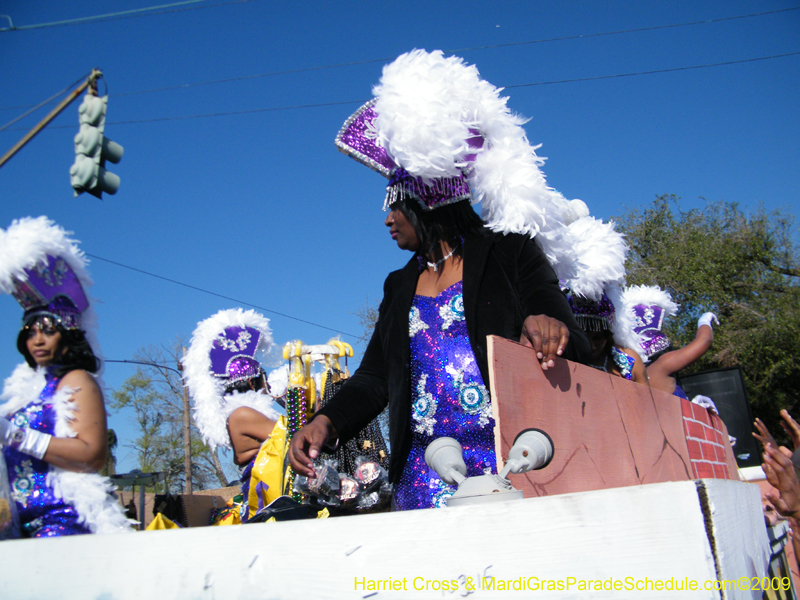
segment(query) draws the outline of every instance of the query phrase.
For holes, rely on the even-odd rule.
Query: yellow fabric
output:
[[[230,508],[225,510],[220,513],[211,525],[215,526],[236,525],[241,524],[241,518],[239,508],[235,507],[236,508]]]
[[[323,510],[319,511],[316,518],[319,519],[324,518],[328,518],[330,515],[328,508],[324,508]]]
[[[176,529],[181,527],[171,520],[167,518],[161,513],[157,513],[153,520],[151,522],[146,528],[145,531]]]
[[[259,493],[256,488],[260,482],[268,487],[262,493],[261,506],[266,506],[283,494],[288,479],[291,475],[291,469],[284,470],[285,459],[288,449],[287,440],[287,417],[281,416],[276,423],[269,437],[262,445],[256,457],[251,473],[248,500],[248,515],[254,515],[259,508]]]

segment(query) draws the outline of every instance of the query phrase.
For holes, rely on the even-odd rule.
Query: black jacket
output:
[[[516,234],[500,234],[484,229],[483,235],[465,240],[463,262],[463,294],[466,324],[472,348],[484,381],[489,386],[486,336],[495,334],[518,342],[524,319],[530,315],[544,314],[564,322],[570,330],[570,341],[562,357],[577,361],[584,361],[590,351],[589,339],[577,324],[552,268],[541,249],[527,236]],[[388,403],[391,447],[390,481],[398,481],[411,446],[411,404],[409,315],[420,271],[416,255],[403,269],[391,273],[384,283],[384,295],[375,329],[359,368],[330,402],[318,412],[330,418],[342,441],[349,439],[379,414]]]

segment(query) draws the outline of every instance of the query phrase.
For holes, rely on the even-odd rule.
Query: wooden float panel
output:
[[[724,424],[717,418],[706,417],[706,423],[693,424],[699,435],[717,435],[714,440],[692,440],[699,453],[695,458],[690,456],[683,406],[687,404],[692,415],[691,404],[667,393],[628,381],[593,368],[558,358],[554,368],[543,372],[532,349],[502,338],[489,337],[490,380],[499,468],[519,432],[530,427],[546,431],[553,440],[555,449],[553,460],[546,468],[510,477],[512,483],[529,497],[550,495],[670,481],[694,480],[702,477],[719,478],[738,477]],[[713,463],[702,455],[702,446],[715,447]],[[712,433],[700,431],[707,426]]]

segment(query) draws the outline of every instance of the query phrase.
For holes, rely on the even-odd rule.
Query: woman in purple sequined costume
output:
[[[456,437],[463,447],[468,476],[481,475],[487,469],[496,473],[494,426],[487,383],[486,335],[497,335],[516,340],[530,336],[534,346],[543,337],[556,340],[542,355],[543,369],[553,365],[557,354],[576,360],[588,352],[588,341],[578,327],[549,264],[533,241],[521,235],[490,233],[467,202],[424,212],[414,204],[401,201],[394,204],[385,222],[399,247],[416,253],[405,268],[388,276],[376,328],[359,369],[309,425],[293,437],[290,459],[298,472],[310,474],[309,459],[314,450],[337,437],[348,438],[389,404],[391,448],[390,479],[395,485],[395,504],[398,509],[441,507],[456,490],[444,484],[424,462],[425,447],[438,436]],[[435,239],[437,252],[424,250],[425,229],[469,220],[469,227],[456,227],[457,235]]]
[[[82,370],[75,362],[61,358],[68,352],[67,331],[57,326],[50,317],[41,316],[25,325],[20,335],[18,346],[22,348],[25,358],[39,367],[46,384],[36,400],[10,414],[7,422],[19,431],[27,427],[27,437],[40,433],[51,437],[44,453],[26,452],[22,445],[11,444],[3,448],[10,482],[25,537],[45,537],[90,533],[74,507],[57,496],[47,481],[51,465],[76,472],[99,470],[104,465],[107,451],[106,418],[102,397],[98,386],[87,370],[96,371],[97,365],[85,364]],[[74,413],[70,425],[76,436],[63,438],[56,437],[57,412],[68,410]],[[87,352],[83,357],[85,362],[92,362],[91,350],[79,333],[72,333],[73,343],[83,345]],[[68,398],[65,390],[75,390]]]
[[[543,370],[553,367],[558,356],[580,361],[589,351],[589,341],[576,323],[548,259],[560,239],[556,228],[588,211],[581,201],[569,201],[546,185],[534,150],[521,126],[524,121],[508,109],[497,88],[480,79],[477,69],[456,57],[445,58],[440,51],[413,50],[385,67],[374,98],[346,120],[336,139],[337,148],[389,179],[384,207],[389,213],[385,223],[399,248],[415,253],[407,265],[386,279],[378,320],[360,367],[328,404],[292,440],[288,458],[297,473],[314,476],[313,460],[324,445],[352,436],[388,406],[391,453],[388,476],[395,487],[395,505],[399,510],[443,506],[454,491],[424,464],[424,450],[435,437],[455,437],[463,446],[469,476],[497,470],[487,355],[487,335],[496,335],[532,346]],[[470,204],[480,199],[484,217],[478,217]]]
[[[91,282],[83,267],[83,256],[63,230],[44,217],[15,221],[5,232],[0,231],[0,289],[13,294],[26,311],[16,346],[25,359],[6,380],[0,400],[0,435],[11,491],[20,519],[22,537],[49,537],[74,534],[131,531],[120,505],[111,494],[113,487],[109,479],[95,473],[105,464],[108,449],[106,417],[102,393],[93,375],[100,369],[100,363],[90,342],[95,343],[93,332],[90,339],[82,328],[86,322],[93,326],[95,316],[83,288]]]

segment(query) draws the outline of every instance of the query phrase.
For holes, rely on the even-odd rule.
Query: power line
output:
[[[0,127],[0,131],[1,131],[35,111],[39,108],[47,104],[53,100],[69,91],[74,87],[87,78],[88,75],[81,78],[67,87],[52,96],[11,121]]]
[[[582,34],[501,44],[446,50],[447,53],[474,51],[572,40],[643,32],[699,25],[751,18],[791,11],[800,10],[800,6],[735,16],[681,23],[654,26],[588,34]],[[115,94],[111,97],[119,97],[169,91],[209,85],[231,83],[260,78],[294,74],[384,62],[390,62],[397,57],[386,57],[329,65],[316,66],[235,77],[212,80]],[[29,108],[29,104],[24,106],[0,107],[0,110],[7,110]],[[253,1],[251,0],[236,0],[240,1]],[[192,0],[196,2],[205,0]],[[233,2],[222,3],[228,4]]]
[[[190,10],[250,2],[255,0],[231,0],[203,6],[185,6],[209,1],[207,0],[186,0],[179,2],[162,5],[87,17],[83,17],[33,25],[13,26],[10,18],[5,15],[11,25],[7,28],[0,28],[0,32],[27,30],[70,25],[82,24],[91,22],[106,21],[139,16],[151,16],[142,14],[149,12],[153,15]]]
[[[589,34],[583,34],[510,43],[446,50],[445,53],[456,53],[553,42],[642,32],[690,26],[750,18],[795,10],[800,10],[800,6],[789,8],[737,16],[674,24],[655,26]],[[287,75],[383,62],[390,62],[397,57],[385,57],[330,65],[316,66],[251,75],[192,83],[117,94],[116,96],[136,95],[209,85],[244,81],[259,78]]]
[[[646,27],[591,34],[582,34],[552,38],[548,38],[530,41],[509,43],[460,49],[450,50],[447,52],[463,52],[467,51],[508,47],[540,43],[572,40],[650,31],[714,23],[750,18],[790,11],[800,10],[800,6],[788,8],[736,16],[673,24]]]
[[[497,86],[505,89],[580,82],[658,74],[741,64],[800,55],[800,51],[790,53],[700,65],[677,67],[663,69],[578,78]],[[199,114],[170,117],[157,117],[145,119],[118,121],[109,121],[106,125],[119,125],[148,123],[242,115],[303,109],[318,108],[345,105],[359,105],[365,103],[369,98],[363,99],[323,103],[294,105]],[[72,125],[53,125],[48,129],[63,129],[72,128]],[[13,128],[9,130],[17,130]]]
[[[504,86],[504,89],[536,86],[543,85],[578,82],[626,77],[664,73],[715,67],[746,63],[800,55],[799,51],[784,54],[722,62],[702,65],[679,67],[665,69],[644,71],[629,73],[571,79],[522,84],[516,84]]]
[[[134,267],[88,253],[85,253],[88,257],[121,267],[178,285],[230,301],[240,305],[249,306],[271,314],[331,331],[340,334],[349,336],[358,339],[362,337],[354,334],[339,330],[273,310],[255,304],[240,300],[192,285],[159,275]]]

